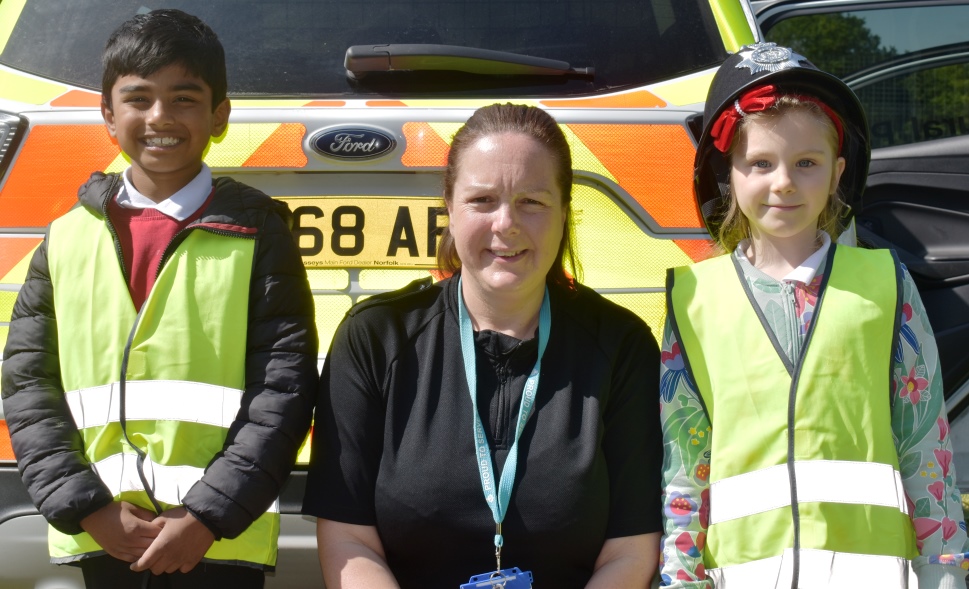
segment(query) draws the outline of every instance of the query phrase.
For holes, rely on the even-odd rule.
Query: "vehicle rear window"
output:
[[[969,86],[969,44],[965,24],[969,19],[969,5],[952,5],[908,7],[901,3],[898,7],[846,12],[826,12],[793,16],[781,21],[765,32],[766,39],[798,49],[820,68],[840,76],[856,93],[866,109],[872,134],[872,147],[878,148],[969,134],[969,102],[966,91]]]
[[[179,8],[203,18],[219,35],[227,52],[229,87],[232,95],[339,95],[422,95],[555,96],[593,93],[654,82],[714,65],[727,57],[707,0],[322,0],[315,2],[169,0],[158,6],[120,0],[28,0],[0,58],[0,63],[39,76],[93,89],[100,89],[100,53],[110,32],[134,14],[162,7]],[[566,61],[573,67],[595,67],[595,79],[527,76],[488,76],[439,72],[378,74],[359,81],[348,80],[343,60],[348,46],[386,43],[446,44],[495,50]]]

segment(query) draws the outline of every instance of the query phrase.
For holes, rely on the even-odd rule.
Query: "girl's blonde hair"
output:
[[[778,98],[774,105],[763,111],[748,113],[742,118],[727,155],[728,162],[732,157],[735,150],[745,136],[747,126],[753,121],[778,118],[792,112],[805,112],[813,116],[817,122],[824,126],[826,137],[836,152],[838,148],[838,131],[830,116],[815,102],[800,99],[795,95],[785,95]],[[750,224],[743,214],[731,192],[730,203],[716,237],[717,246],[721,253],[731,253],[741,241],[750,237]],[[829,199],[818,220],[818,228],[827,232],[835,240],[843,229],[841,220],[848,210],[844,201],[839,186]]]

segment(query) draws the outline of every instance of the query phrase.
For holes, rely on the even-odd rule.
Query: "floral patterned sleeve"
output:
[[[710,589],[714,586],[706,577],[703,564],[703,553],[708,525],[710,450],[711,427],[696,390],[687,373],[678,343],[667,318],[663,334],[661,361],[661,416],[664,444],[663,485],[664,536],[662,541],[661,586],[683,589]]]
[[[903,268],[903,303],[898,346],[894,351],[893,366],[894,403],[892,413],[892,421],[903,484],[916,533],[919,555],[912,563],[922,589],[965,587],[964,577],[969,566],[969,545],[962,510],[960,492],[955,483],[956,477],[952,460],[953,455],[945,407],[938,353],[932,330],[916,287],[908,271]]]

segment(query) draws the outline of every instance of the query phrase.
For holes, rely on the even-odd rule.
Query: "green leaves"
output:
[[[709,422],[704,411],[695,405],[685,405],[673,412],[666,423],[667,430],[674,434],[667,436],[670,441],[666,443],[666,452],[668,456],[675,453],[684,467],[685,472],[691,477],[695,477],[696,467],[702,456],[709,446],[710,434],[708,430]]]
[[[906,453],[901,459],[899,465],[901,473],[903,479],[908,479],[915,475],[921,467],[922,461],[922,453],[919,451]]]
[[[931,510],[931,500],[926,497],[922,497],[916,501],[914,512],[912,516],[914,518],[918,518],[929,517]]]

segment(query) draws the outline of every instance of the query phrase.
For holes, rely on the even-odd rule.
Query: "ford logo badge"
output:
[[[396,148],[396,140],[385,133],[370,129],[358,128],[340,128],[321,132],[315,135],[311,140],[312,149],[325,156],[345,160],[360,160],[376,158]]]

